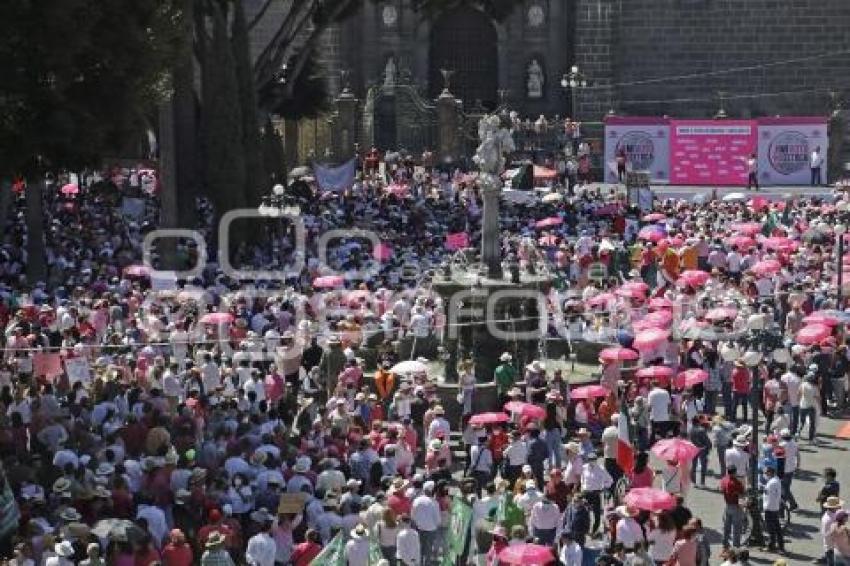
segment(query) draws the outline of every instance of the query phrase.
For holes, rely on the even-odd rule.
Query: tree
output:
[[[232,42],[243,129],[243,136],[242,140],[245,159],[246,197],[249,204],[257,206],[261,197],[268,189],[268,178],[265,171],[257,114],[257,97],[250,49],[249,32],[245,17],[243,2],[236,1],[234,7]]]
[[[44,279],[46,273],[39,193],[43,188],[43,174],[47,169],[78,168],[98,164],[102,155],[121,145],[122,141],[147,128],[149,116],[168,88],[167,73],[171,60],[180,47],[179,32],[180,11],[170,0],[41,0],[0,3],[0,125],[0,178],[23,173],[35,188],[27,198],[29,253],[27,270],[30,281]]]
[[[246,207],[248,203],[245,192],[245,161],[243,141],[243,126],[234,60],[225,15],[217,2],[211,2],[213,35],[205,53],[206,59],[203,77],[202,132],[204,142],[205,184],[219,214],[232,210]]]

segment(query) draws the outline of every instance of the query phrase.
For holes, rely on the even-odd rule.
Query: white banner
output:
[[[649,119],[642,123],[638,120],[612,118],[606,121],[605,130],[605,182],[614,184],[618,181],[616,157],[621,150],[625,151],[627,171],[647,171],[653,182],[669,182],[670,158],[669,142],[670,126],[657,119]]]
[[[759,180],[762,185],[810,185],[812,180],[810,160],[813,152],[817,147],[822,158],[821,171],[821,184],[825,184],[827,179],[828,130],[826,119],[810,119],[806,118],[796,119],[790,118],[765,119],[759,120],[758,135]]]

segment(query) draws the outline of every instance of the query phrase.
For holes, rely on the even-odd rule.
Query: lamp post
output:
[[[277,184],[273,186],[271,194],[262,198],[261,203],[258,207],[257,211],[259,215],[269,218],[292,218],[300,216],[301,210],[296,198],[294,195],[286,194],[286,190],[282,184]]]
[[[840,222],[834,229],[837,240],[837,297],[836,308],[839,310],[843,310],[843,268],[844,244],[844,236],[847,231],[847,226]]]
[[[764,317],[754,321],[751,317],[751,322],[757,322],[750,326],[750,334],[747,340],[748,349],[743,358],[751,373],[752,385],[750,394],[752,435],[750,446],[749,487],[748,491],[750,522],[750,532],[747,543],[751,547],[760,547],[765,545],[765,540],[762,519],[762,510],[761,496],[758,486],[759,442],[759,421],[758,414],[760,407],[762,385],[757,368],[763,360],[770,360],[773,351],[783,345],[781,335],[763,327],[768,323]]]
[[[588,82],[586,76],[582,73],[577,65],[573,65],[568,73],[565,73],[562,77],[560,83],[563,89],[570,89],[571,105],[570,112],[574,120],[576,118],[577,108],[577,98],[578,90],[588,87]]]

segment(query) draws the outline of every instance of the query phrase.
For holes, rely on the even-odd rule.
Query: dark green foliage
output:
[[[101,156],[119,146],[130,135],[146,127],[146,119],[167,89],[167,70],[180,45],[179,27],[180,13],[171,0],[21,0],[0,3],[0,132],[0,170],[5,174],[19,171],[32,173],[43,167],[79,167],[98,162]]]

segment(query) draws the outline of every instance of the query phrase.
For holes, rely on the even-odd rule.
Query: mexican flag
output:
[[[618,431],[618,436],[616,460],[619,467],[626,473],[630,472],[634,469],[635,451],[631,441],[631,433],[628,406],[626,403],[625,396],[623,396],[617,423]]]
[[[345,566],[347,563],[345,548],[347,540],[341,532],[334,536],[331,540],[320,553],[310,562],[310,566]],[[381,560],[382,556],[379,544],[374,537],[370,539],[370,547],[369,552],[370,560],[370,564],[374,564]]]

